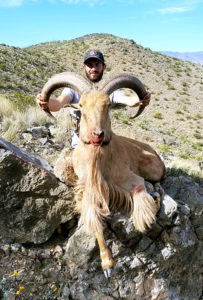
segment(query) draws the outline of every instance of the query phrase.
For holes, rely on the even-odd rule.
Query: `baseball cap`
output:
[[[102,53],[100,51],[96,50],[90,50],[85,54],[84,59],[84,63],[88,61],[87,60],[91,58],[95,58],[99,60],[104,64],[105,63],[104,61],[104,57]]]

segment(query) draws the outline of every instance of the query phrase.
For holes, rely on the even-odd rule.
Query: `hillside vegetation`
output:
[[[19,111],[24,111],[28,104],[34,104],[34,96],[39,93],[48,78],[57,72],[72,71],[83,74],[82,68],[84,53],[91,48],[100,49],[104,54],[107,66],[105,77],[115,73],[128,72],[139,78],[152,94],[151,102],[142,115],[134,120],[130,120],[129,116],[134,114],[136,109],[125,108],[113,111],[112,116],[114,130],[120,134],[140,139],[149,143],[163,156],[166,161],[182,163],[190,170],[196,168],[201,174],[202,158],[202,148],[203,144],[202,133],[203,65],[187,62],[152,51],[139,45],[135,41],[104,34],[92,34],[68,41],[59,41],[39,44],[23,49],[0,45],[0,94],[13,102]],[[0,113],[1,121],[4,113]]]

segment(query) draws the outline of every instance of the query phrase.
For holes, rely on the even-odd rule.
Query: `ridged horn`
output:
[[[59,73],[51,77],[44,86],[41,92],[42,97],[46,103],[47,101],[48,103],[50,95],[57,89],[63,87],[68,87],[73,89],[77,91],[80,95],[87,91],[91,89],[91,86],[89,82],[82,77],[81,77],[76,74],[68,72],[62,72],[64,73]],[[50,109],[45,109],[44,111],[50,116],[55,119],[49,110]]]
[[[109,95],[116,90],[122,88],[127,88],[131,89],[135,92],[136,92],[140,100],[144,99],[145,95],[146,97],[147,92],[144,86],[141,81],[137,78],[129,74],[125,73],[123,74],[117,75],[114,77],[113,77],[103,84],[100,88],[100,90],[101,90]],[[132,117],[129,118],[133,119],[131,118],[135,118],[138,116],[143,112],[144,108],[144,106],[139,106],[139,108],[136,114]]]

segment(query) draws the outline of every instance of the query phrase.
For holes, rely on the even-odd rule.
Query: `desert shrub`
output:
[[[161,113],[158,112],[154,114],[153,117],[157,119],[163,119],[163,117]]]
[[[200,132],[196,131],[193,135],[196,139],[201,139],[201,137],[202,137]]]
[[[202,119],[202,115],[199,113],[197,113],[193,118],[193,120],[197,120]]]
[[[190,157],[189,153],[183,152],[184,153],[180,153],[180,158],[187,159],[191,158]]]
[[[26,107],[27,109],[27,107],[32,105],[32,106],[36,105],[36,103],[33,96],[28,95],[17,91],[14,94],[14,102],[16,106],[17,109],[21,110],[25,110]]]
[[[113,117],[116,119],[118,119],[122,117],[123,115],[124,114],[120,111],[117,111],[113,113]]]
[[[168,85],[168,90],[175,90],[175,87],[173,85],[169,84]]]
[[[107,66],[106,69],[107,73],[109,71],[111,71],[111,67]]]
[[[141,121],[138,125],[139,127],[145,130],[149,130],[150,126],[150,122],[146,120]]]
[[[188,83],[185,81],[182,82],[183,87],[188,87]]]
[[[122,123],[126,125],[130,125],[132,124],[128,121],[130,120],[125,119],[121,121],[123,122]]]
[[[192,146],[194,149],[202,151],[203,146],[203,142],[199,141],[197,142],[192,142]]]
[[[176,110],[176,112],[174,113],[178,114],[182,114],[184,113],[180,110]]]
[[[175,130],[175,128],[172,128],[168,130],[167,129],[166,134],[170,136],[174,134]]]
[[[169,152],[170,149],[169,146],[163,145],[162,147],[161,145],[157,147],[158,149],[165,152]]]
[[[6,65],[4,63],[0,63],[0,68],[2,71],[6,71]]]

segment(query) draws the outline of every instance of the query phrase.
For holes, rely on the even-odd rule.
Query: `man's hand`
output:
[[[70,103],[70,101],[69,97],[65,94],[63,94],[57,97],[53,96],[50,97],[48,102],[45,102],[41,95],[42,94],[38,94],[36,98],[36,101],[39,106],[43,109],[47,109],[47,108],[52,112],[56,112],[58,111],[66,105]]]
[[[144,107],[149,105],[150,100],[151,96],[151,93],[147,92],[146,97],[145,95],[144,99],[140,100],[139,105],[144,106]]]
[[[45,102],[41,95],[42,94],[38,94],[36,98],[36,101],[39,106],[43,109],[47,109],[48,107],[48,102]]]
[[[129,99],[127,101],[127,105],[131,107],[141,106],[145,106],[144,107],[148,105],[149,105],[151,95],[148,91],[146,95],[144,98],[145,99],[140,100],[137,94],[133,94],[132,96],[128,97]]]

